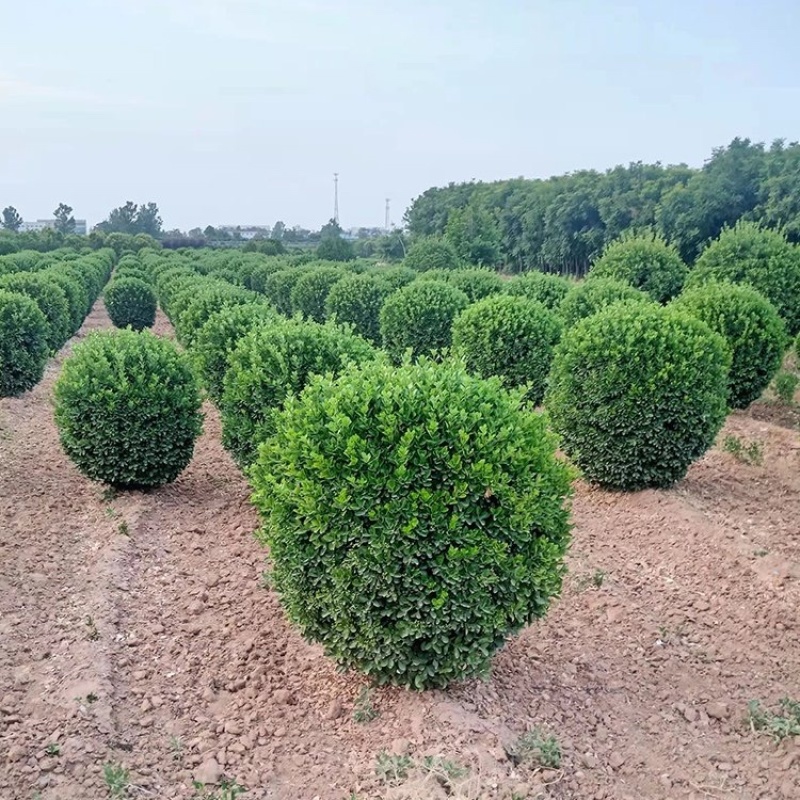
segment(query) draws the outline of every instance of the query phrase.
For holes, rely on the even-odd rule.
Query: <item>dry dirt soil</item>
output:
[[[193,462],[177,482],[156,491],[112,493],[82,477],[61,452],[52,415],[52,387],[72,342],[50,364],[42,382],[23,398],[0,400],[0,800],[77,800],[114,797],[232,799],[236,793],[218,784],[226,779],[248,789],[243,800],[366,800],[370,798],[556,798],[640,800],[675,798],[800,799],[800,736],[777,742],[746,724],[747,702],[758,699],[775,711],[782,697],[800,698],[800,448],[797,414],[762,403],[731,417],[722,435],[736,435],[763,446],[763,465],[742,464],[718,445],[673,490],[618,494],[579,485],[574,504],[575,531],[564,592],[546,619],[523,631],[496,658],[491,678],[422,694],[395,689],[370,689],[358,675],[340,675],[317,647],[306,644],[284,619],[277,597],[263,581],[264,552],[253,536],[258,520],[248,501],[248,486],[220,445],[219,419],[210,405]],[[508,757],[515,741],[530,728],[557,739],[563,755],[558,769]],[[76,338],[111,324],[100,302]],[[171,336],[168,323],[159,316],[156,331]]]

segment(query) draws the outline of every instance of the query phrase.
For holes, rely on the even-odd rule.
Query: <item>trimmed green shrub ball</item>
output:
[[[415,280],[419,274],[413,270],[404,266],[394,266],[392,267],[381,267],[370,269],[367,273],[380,278],[394,289],[399,289]]]
[[[271,435],[274,429],[274,416],[288,395],[301,391],[313,374],[338,373],[350,361],[360,362],[373,358],[378,354],[364,339],[330,323],[324,325],[296,320],[283,320],[278,323],[253,329],[241,339],[230,357],[228,369],[224,378],[221,406],[223,430],[223,443],[240,466],[246,466],[255,459],[260,444]]]
[[[541,303],[551,310],[556,310],[573,285],[572,282],[562,276],[535,271],[531,271],[505,282],[505,292],[513,296],[522,296]]]
[[[302,275],[293,286],[290,295],[291,308],[294,314],[301,314],[305,318],[320,323],[325,320],[325,306],[328,295],[332,287],[346,274],[341,268],[333,267],[324,267],[311,270]]]
[[[570,493],[570,471],[554,455],[555,445],[541,416],[522,408],[522,392],[508,393],[497,379],[484,380],[471,376],[460,363],[423,361],[395,368],[381,361],[350,368],[339,378],[318,377],[275,418],[275,435],[264,444],[250,476],[274,567],[275,584],[288,615],[306,638],[320,643],[343,668],[356,668],[378,681],[423,689],[486,673],[492,657],[509,636],[546,612],[551,599],[560,591],[569,536],[567,498]]]
[[[398,290],[388,297],[380,312],[380,327],[383,346],[396,362],[401,361],[407,349],[411,349],[413,356],[431,355],[450,346],[454,318],[469,305],[468,297],[459,290],[449,285],[436,281],[422,281],[413,283]]]
[[[123,278],[135,278],[149,284],[152,282],[146,269],[140,266],[125,265],[123,266],[117,266],[114,272],[114,279],[117,280]]]
[[[498,376],[507,387],[528,386],[527,399],[535,404],[542,402],[554,349],[562,334],[562,324],[559,318],[542,304],[524,297],[499,295],[487,298],[468,307],[456,320],[453,327],[453,352],[463,358],[469,370],[482,377]]]
[[[594,314],[615,303],[622,302],[654,302],[648,295],[626,283],[609,278],[599,278],[593,277],[573,286],[566,295],[558,308],[558,312],[562,318],[566,326],[570,327],[581,320]]]
[[[421,272],[433,269],[458,269],[463,265],[455,249],[449,241],[445,239],[431,237],[417,240],[409,249],[402,266]]]
[[[50,350],[48,343],[49,330],[47,320],[35,302],[26,295],[0,289],[0,397],[17,396],[32,388],[42,377]]]
[[[337,322],[351,325],[356,333],[376,344],[380,344],[380,311],[386,299],[394,290],[389,284],[373,274],[367,273],[345,276],[332,286],[326,300],[326,313],[328,317],[335,317]]]
[[[48,326],[47,344],[52,351],[57,351],[64,344],[71,334],[71,321],[69,305],[65,293],[56,283],[49,280],[46,275],[19,272],[0,277],[0,288],[12,292],[23,294],[31,298],[37,305],[46,318]]]
[[[609,487],[627,490],[670,486],[685,476],[689,466],[711,446],[727,415],[728,372],[732,357],[724,339],[702,322],[672,308],[640,303],[614,305],[584,320],[565,332],[555,352],[545,403],[555,430],[561,435],[563,449],[581,469],[588,480]]]
[[[113,333],[93,333],[74,349],[73,355],[66,361],[55,388],[56,408],[55,416],[64,450],[82,473],[90,479],[120,487],[139,488],[159,486],[175,480],[191,460],[196,440],[202,429],[201,401],[198,388],[187,357],[177,351],[173,344],[146,331],[121,330]]]
[[[304,267],[293,267],[278,271],[268,276],[264,283],[264,293],[278,312],[287,317],[292,315],[292,304],[291,295],[295,284],[309,271]]]
[[[503,291],[504,283],[498,274],[488,269],[480,268],[474,268],[462,269],[451,270],[437,269],[424,272],[419,274],[417,281],[437,280],[453,286],[463,291],[471,302],[475,302],[489,296]]]
[[[137,332],[150,327],[154,324],[157,307],[157,302],[155,294],[148,282],[132,277],[123,277],[112,280],[107,286],[104,293],[105,304],[110,318],[115,327],[120,328],[130,327]]]
[[[64,293],[68,305],[70,325],[70,335],[78,330],[82,323],[86,314],[88,302],[88,294],[82,281],[73,274],[57,266],[39,274],[58,286]]]
[[[686,278],[688,270],[675,247],[656,234],[649,234],[638,235],[626,234],[606,246],[602,255],[592,266],[589,274],[591,278],[609,278],[626,283],[647,293],[656,302],[665,303],[680,293]]]
[[[704,322],[714,331],[724,337],[732,353],[732,362],[728,382],[728,403],[731,408],[745,408],[762,394],[780,367],[788,339],[784,324],[773,305],[757,291],[746,285],[741,286],[728,283],[712,283],[689,289],[676,299],[672,305]]]
[[[224,377],[227,372],[230,356],[238,343],[249,331],[256,327],[274,323],[279,319],[275,311],[264,303],[250,303],[241,305],[224,306],[211,315],[195,336],[192,351],[193,356],[202,380],[212,400],[219,402],[222,395]]]
[[[791,336],[800,332],[800,248],[789,243],[780,232],[760,227],[757,223],[740,221],[735,227],[723,230],[718,239],[713,242],[702,252],[689,276],[687,287],[691,288],[710,281],[727,281],[740,284],[749,284],[772,302],[783,319]]]
[[[479,268],[468,268],[451,271],[448,280],[450,284],[464,292],[472,303],[503,291],[504,287],[504,282],[497,273],[489,269]]]
[[[264,298],[256,293],[245,289],[224,284],[215,286],[199,288],[194,295],[182,308],[176,320],[175,327],[179,340],[188,347],[193,347],[197,335],[210,316],[226,306],[244,305],[257,303],[264,304]]]

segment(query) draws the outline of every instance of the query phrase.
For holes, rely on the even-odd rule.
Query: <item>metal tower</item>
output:
[[[334,214],[333,219],[338,225],[339,221],[339,213],[338,190],[338,173],[334,173],[335,196],[334,203]]]
[[[390,198],[386,198],[385,205],[385,231],[389,232],[390,226]]]

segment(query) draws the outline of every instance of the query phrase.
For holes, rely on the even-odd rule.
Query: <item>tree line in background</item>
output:
[[[681,165],[633,163],[604,171],[584,170],[545,179],[514,179],[489,183],[473,182],[430,188],[413,201],[404,220],[412,237],[444,236],[452,243],[461,258],[470,263],[492,266],[502,265],[514,272],[536,269],[582,276],[607,244],[631,229],[656,231],[676,246],[685,262],[692,263],[707,244],[740,219],[751,220],[783,231],[791,242],[800,242],[800,144],[776,140],[770,147],[737,137],[726,147],[718,147],[700,170]]]

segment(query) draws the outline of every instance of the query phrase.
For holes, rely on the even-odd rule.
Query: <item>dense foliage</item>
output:
[[[341,268],[333,267],[320,267],[305,272],[296,282],[290,291],[290,304],[293,313],[299,313],[305,318],[322,323],[326,318],[326,301],[331,288],[346,274]]]
[[[677,247],[684,261],[691,264],[707,243],[717,237],[722,229],[743,218],[759,221],[772,228],[784,228],[791,241],[800,242],[800,144],[776,141],[770,148],[738,137],[726,147],[717,148],[701,169],[636,162],[604,171],[580,170],[543,180],[512,179],[490,183],[473,182],[428,189],[412,203],[405,216],[413,237],[448,236],[465,254],[472,247],[496,242],[500,252],[497,261],[513,271],[540,269],[582,276],[607,244],[628,230],[652,228]]]
[[[557,310],[567,326],[571,326],[583,319],[594,314],[615,303],[624,301],[633,302],[651,302],[649,296],[627,284],[610,278],[603,278],[592,277],[574,285],[563,299]]]
[[[561,336],[562,324],[559,318],[542,304],[524,297],[499,295],[487,298],[468,307],[456,320],[453,327],[453,351],[463,358],[469,370],[482,377],[499,376],[507,387],[528,386],[527,399],[538,405],[543,398],[554,349]]]
[[[356,333],[376,344],[380,344],[380,311],[386,299],[392,293],[393,287],[376,274],[368,274],[350,275],[342,278],[332,286],[327,296],[325,309],[327,317],[334,317],[337,322],[351,325]]]
[[[31,298],[37,305],[47,320],[47,342],[50,349],[54,351],[59,350],[72,333],[70,309],[65,292],[54,282],[48,280],[46,276],[36,273],[19,272],[0,276],[0,288],[11,292],[23,294]]]
[[[711,446],[727,415],[728,370],[732,359],[725,340],[700,321],[672,308],[640,303],[614,305],[582,321],[565,332],[555,354],[545,401],[553,426],[561,436],[563,449],[580,467],[588,480],[611,487],[629,490],[672,485],[686,474],[689,466]]]
[[[112,323],[118,328],[130,327],[137,332],[150,327],[154,324],[157,308],[156,294],[148,283],[136,277],[123,277],[114,278],[107,286],[104,293],[105,305]]]
[[[723,230],[718,239],[710,244],[700,257],[690,275],[688,285],[693,286],[710,281],[726,281],[749,284],[772,302],[786,323],[790,333],[800,332],[800,248],[789,243],[781,233],[763,228],[755,223],[741,222],[734,227]]]
[[[0,397],[16,396],[30,389],[41,379],[49,353],[48,338],[49,329],[47,321],[36,303],[26,295],[0,289]]]
[[[515,296],[522,296],[541,303],[550,309],[554,310],[558,309],[562,301],[574,284],[561,276],[533,271],[521,276],[514,278],[506,283],[505,288],[506,293]]]
[[[264,280],[264,293],[278,312],[288,317],[292,315],[292,291],[296,283],[308,272],[300,267],[291,267],[273,273]]]
[[[409,284],[388,297],[380,312],[380,329],[384,349],[399,363],[409,348],[413,356],[430,355],[447,347],[451,344],[452,325],[455,318],[469,303],[467,296],[455,287],[436,281],[425,281]]]
[[[496,272],[481,268],[458,268],[460,269],[446,270],[440,269],[427,271],[420,274],[417,280],[438,280],[449,284],[462,291],[468,298],[470,302],[475,302],[491,295],[504,291],[504,282]]]
[[[223,443],[240,465],[248,465],[256,458],[259,444],[273,433],[275,412],[279,409],[288,395],[301,391],[313,374],[338,373],[350,361],[360,362],[373,358],[376,352],[364,339],[330,323],[323,325],[295,320],[284,320],[271,324],[253,328],[241,339],[229,360],[229,366],[224,378],[221,406],[223,427]]]
[[[410,247],[402,265],[419,272],[435,269],[456,269],[463,266],[455,249],[447,240],[434,238],[424,238],[418,240]]]
[[[676,249],[668,244],[661,236],[652,235],[625,235],[607,245],[602,255],[593,265],[590,272],[591,278],[607,278],[626,283],[647,293],[656,302],[665,303],[675,296],[681,291],[687,275],[687,268]]]
[[[675,307],[690,314],[705,323],[713,330],[724,337],[732,353],[732,363],[728,380],[728,402],[731,408],[745,408],[760,396],[780,367],[788,340],[784,324],[773,305],[750,286],[740,286],[727,283],[710,283],[688,290],[674,302]]]
[[[224,305],[209,317],[193,339],[192,354],[205,387],[212,400],[219,402],[222,395],[224,378],[227,371],[230,357],[240,339],[257,326],[273,323],[277,320],[276,314],[268,305],[261,303],[249,303],[238,305]]]
[[[181,341],[189,347],[193,345],[195,337],[211,315],[223,307],[263,302],[263,298],[253,292],[247,290],[223,284],[201,287],[193,291],[191,289],[186,296],[189,300],[182,306],[178,304],[179,311],[176,320],[176,331]]]
[[[112,333],[94,333],[76,347],[64,366],[55,388],[56,420],[64,450],[82,473],[91,479],[122,487],[140,488],[157,486],[173,481],[189,463],[202,425],[198,387],[186,356],[178,352],[173,344],[150,333],[125,330]]]
[[[459,363],[423,361],[394,368],[380,361],[346,371],[338,380],[320,376],[276,418],[276,429],[250,473],[273,562],[275,583],[289,617],[308,639],[319,642],[344,667],[356,667],[380,683],[395,683],[421,689],[487,672],[491,658],[510,635],[546,612],[551,598],[559,593],[569,529],[565,500],[570,492],[570,473],[554,456],[554,445],[541,416],[521,409],[521,394],[507,393],[496,380],[473,379]]]

